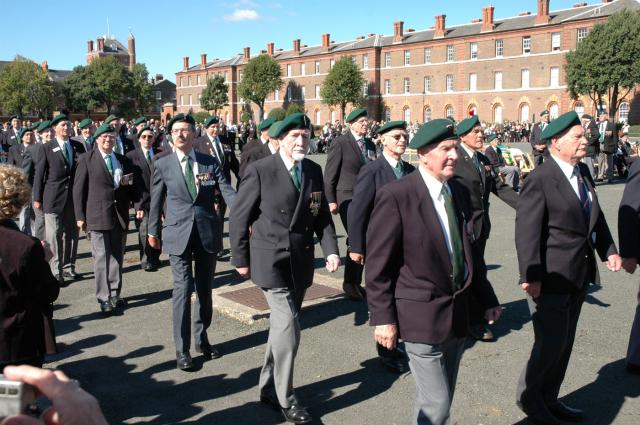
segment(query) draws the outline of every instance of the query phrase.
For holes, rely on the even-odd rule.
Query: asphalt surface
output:
[[[61,290],[54,314],[60,353],[50,358],[47,367],[57,367],[80,381],[82,386],[98,398],[110,424],[282,424],[281,413],[259,403],[257,383],[267,337],[267,325],[263,322],[248,325],[216,313],[209,332],[210,340],[225,354],[219,359],[205,362],[192,351],[197,369],[194,373],[176,370],[171,324],[171,274],[168,265],[153,274],[140,271],[137,260],[136,235],[132,231],[128,238],[128,252],[125,258],[123,295],[130,303],[122,315],[106,318],[99,312],[92,275],[92,263],[88,244],[82,239],[77,270],[86,277]],[[409,424],[413,416],[414,382],[411,375],[392,375],[381,367],[377,359],[365,304],[338,298],[333,301],[306,309],[302,315],[303,334],[296,364],[295,386],[299,397],[314,416],[316,424]],[[463,356],[452,411],[452,424],[527,424],[515,403],[516,382],[531,349],[533,335],[523,294],[517,283],[518,275],[514,244],[514,211],[495,197],[491,204],[492,231],[486,254],[490,280],[505,310],[499,323],[493,327],[498,341],[491,343],[471,343]],[[640,377],[628,375],[623,368],[638,286],[638,274],[611,273],[601,264],[602,288],[593,288],[584,305],[571,361],[560,395],[567,404],[585,409],[588,424],[598,425],[609,424],[634,425],[640,423]],[[617,235],[617,209],[625,184],[598,186],[599,198],[613,233]],[[218,262],[215,285],[235,285],[240,281],[228,262]],[[336,216],[336,226],[344,256],[344,230]],[[309,157],[324,166],[324,154]],[[320,267],[316,273],[327,273]]]

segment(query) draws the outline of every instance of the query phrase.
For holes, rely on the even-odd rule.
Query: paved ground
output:
[[[209,337],[225,353],[221,359],[205,362],[195,356],[197,371],[189,373],[176,371],[171,328],[171,281],[169,267],[154,273],[145,273],[138,268],[135,234],[129,234],[123,293],[130,305],[122,316],[103,318],[95,301],[91,258],[86,241],[81,242],[78,271],[86,274],[86,278],[62,290],[55,311],[56,325],[61,351],[47,366],[59,368],[81,381],[83,386],[97,396],[111,424],[279,424],[282,420],[280,414],[258,403],[257,381],[267,335],[265,320],[248,320],[244,313],[233,317],[216,313]],[[411,375],[392,376],[378,365],[364,304],[351,302],[338,296],[326,302],[308,307],[304,310],[302,342],[297,359],[295,382],[300,398],[308,405],[318,424],[409,424],[413,408],[414,384]],[[491,207],[493,230],[486,250],[492,284],[505,308],[503,318],[494,329],[499,338],[495,343],[470,345],[463,358],[453,408],[453,420],[459,424],[527,424],[514,402],[516,382],[531,347],[532,331],[522,293],[517,284],[517,271],[514,247],[514,211],[495,198]],[[636,301],[638,277],[604,271],[601,266],[603,286],[590,294],[584,306],[572,359],[562,392],[567,403],[584,408],[589,419],[586,424],[640,424],[640,378],[627,375],[624,370],[624,356]],[[624,185],[599,186],[599,195],[612,229],[616,233],[616,212]],[[244,286],[227,263],[218,263],[216,285],[221,292]],[[338,282],[319,267],[317,280],[332,287]],[[344,230],[337,219],[336,223],[344,255]],[[323,155],[311,158],[324,165]],[[214,296],[214,302],[224,304],[222,297]]]

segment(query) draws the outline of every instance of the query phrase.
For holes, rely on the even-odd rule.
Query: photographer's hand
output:
[[[29,366],[6,366],[3,373],[7,379],[24,382],[35,387],[39,393],[44,395],[52,401],[53,406],[45,411],[40,419],[23,415],[7,417],[0,425],[60,425],[108,425],[96,399],[78,386],[77,382],[69,379],[63,372],[41,369]]]

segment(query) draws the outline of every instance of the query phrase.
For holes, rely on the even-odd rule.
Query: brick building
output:
[[[309,46],[296,39],[289,50],[277,49],[271,41],[262,52],[274,57],[282,66],[283,88],[266,98],[265,113],[276,107],[286,107],[290,103],[302,103],[314,123],[341,120],[340,110],[321,103],[320,88],[334,61],[343,56],[350,56],[361,69],[366,82],[363,92],[367,94],[370,115],[380,119],[399,119],[422,122],[435,118],[451,116],[458,120],[464,119],[472,109],[485,121],[533,121],[541,110],[548,109],[553,117],[573,109],[580,113],[595,111],[596,105],[587,97],[573,101],[568,94],[564,76],[565,55],[585,37],[592,26],[624,8],[640,9],[638,0],[604,0],[595,4],[579,3],[568,9],[550,11],[550,0],[537,0],[537,14],[524,12],[514,17],[494,19],[494,6],[481,8],[482,18],[465,24],[447,26],[445,15],[435,16],[435,26],[421,30],[405,29],[402,21],[393,23],[393,35],[370,34],[345,42],[332,41],[329,34],[323,34],[319,45]],[[243,68],[251,56],[249,47],[245,47],[243,53],[227,59],[207,61],[207,54],[202,54],[198,65],[191,65],[188,57],[183,57],[183,69],[176,73],[177,95],[177,112],[200,111],[199,97],[208,79],[217,74],[225,77],[229,87],[229,104],[220,115],[227,121],[238,121],[244,104],[237,94],[237,84],[241,80]],[[618,119],[640,122],[640,101],[629,96],[620,106]]]
[[[131,71],[136,62],[135,39],[131,32],[128,37],[128,44],[127,48],[114,37],[110,35],[100,37],[97,39],[95,45],[93,40],[89,40],[87,43],[87,52],[86,61],[88,65],[93,59],[100,57],[114,56],[117,59]]]

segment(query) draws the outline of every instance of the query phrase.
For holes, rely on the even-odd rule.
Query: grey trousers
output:
[[[505,176],[505,180],[506,184],[515,189],[517,189],[519,184],[519,168],[515,166],[505,166],[499,168],[499,172]]]
[[[263,292],[271,310],[269,322],[270,324],[265,356],[259,382],[260,395],[276,395],[281,407],[286,408],[298,403],[293,388],[294,363],[300,340],[301,330],[299,322],[299,318],[302,302],[306,291],[293,291],[287,288],[275,288],[267,289],[263,288]]]
[[[125,233],[118,224],[114,228],[108,231],[92,231],[88,232],[90,239],[92,252],[94,263],[94,271],[96,286],[96,295],[98,302],[103,302],[108,301],[110,297],[120,296],[122,285],[122,269],[125,246]]]
[[[149,245],[147,237],[148,233],[148,220],[149,212],[146,210],[143,219],[135,219],[135,225],[138,231],[139,254],[142,268],[143,268],[148,264],[155,265],[159,265],[159,259],[161,251],[153,248]],[[161,239],[161,234],[157,237]]]
[[[421,343],[405,342],[405,348],[409,358],[409,366],[416,382],[416,412],[413,423],[420,425],[444,425],[450,423],[450,409],[453,399],[458,371],[464,348],[465,338],[457,338],[452,336],[443,343],[434,345]]]
[[[51,249],[53,255],[49,263],[53,274],[62,274],[64,268],[72,270],[75,268],[75,262],[77,254],[78,236],[78,230],[73,209],[73,203],[68,200],[62,214],[45,213],[45,238]]]
[[[34,221],[35,219],[34,210],[30,202],[30,203],[23,207],[20,213],[19,218],[19,225],[20,231],[32,237],[34,233]]]
[[[45,227],[45,220],[43,210],[34,208],[33,210],[35,216],[33,228],[33,236],[37,238],[42,241],[42,240],[46,240]]]
[[[193,332],[196,344],[200,346],[209,344],[207,331],[211,324],[213,315],[212,288],[216,264],[216,254],[205,252],[197,232],[197,227],[193,225],[193,230],[190,236],[190,240],[184,253],[180,255],[170,255],[169,258],[174,281],[172,296],[173,308],[173,332],[176,351],[182,353],[188,352],[191,345],[191,294],[195,288],[196,297],[194,305]],[[193,271],[195,262],[195,278]]]
[[[530,414],[544,412],[551,405],[556,403],[569,361],[575,337],[577,324],[588,285],[584,289],[578,294],[551,294],[543,293],[534,301],[531,297],[527,297],[530,312],[534,331],[534,342],[529,359],[521,374],[518,384],[516,398]]]
[[[626,360],[628,364],[629,363],[640,367],[640,290],[638,293],[638,305],[636,308],[634,319],[630,336]]]

